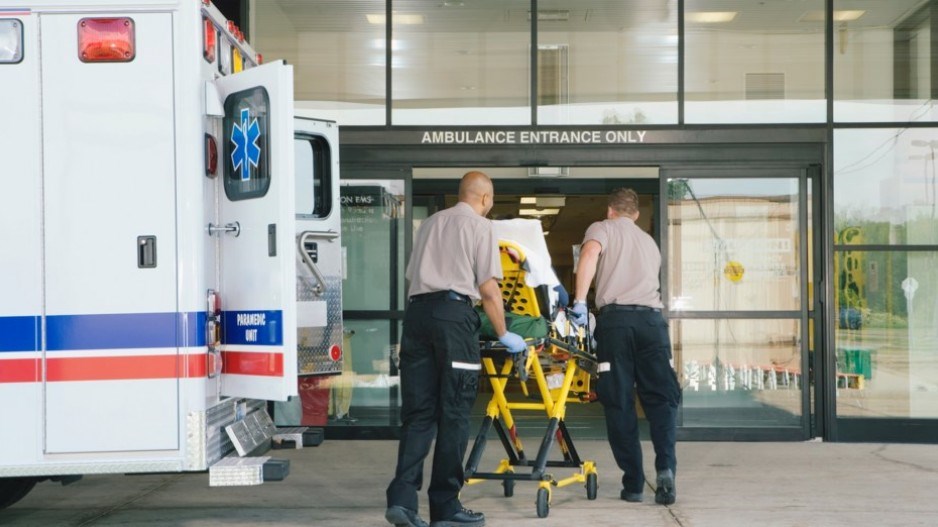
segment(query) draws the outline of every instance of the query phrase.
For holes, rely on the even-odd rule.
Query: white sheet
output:
[[[552,312],[558,301],[558,296],[554,288],[560,282],[552,267],[551,259],[542,230],[542,226],[540,220],[516,218],[509,220],[493,220],[496,235],[500,241],[504,240],[516,243],[524,252],[530,270],[526,275],[526,285],[533,287],[544,285],[548,286]]]

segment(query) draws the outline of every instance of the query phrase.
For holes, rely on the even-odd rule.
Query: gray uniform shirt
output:
[[[661,262],[660,252],[653,238],[646,233],[629,218],[616,218],[593,223],[587,230],[583,242],[594,240],[602,246],[596,273],[596,305],[600,308],[609,304],[638,305],[659,308],[663,307],[660,296],[659,274]]]
[[[436,213],[422,223],[416,235],[412,254],[406,270],[406,278],[410,281],[409,296],[448,290],[467,295],[476,301],[480,299],[479,286],[491,278],[502,279],[502,273],[497,241],[492,222],[476,213],[467,203],[459,202],[454,206]]]

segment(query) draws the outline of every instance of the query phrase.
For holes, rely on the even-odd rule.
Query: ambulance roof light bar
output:
[[[202,4],[202,13],[207,19],[212,21],[219,30],[217,37],[217,43],[220,45],[229,45],[233,48],[237,48],[241,56],[250,63],[244,65],[248,67],[261,64],[262,58],[248,43],[244,34],[237,25],[233,21],[226,18],[210,0],[200,0]],[[224,50],[220,50],[223,56],[225,55]],[[219,60],[220,64],[224,60]]]
[[[21,21],[14,19],[5,19],[0,21],[0,63],[19,63],[23,58],[23,33]]]

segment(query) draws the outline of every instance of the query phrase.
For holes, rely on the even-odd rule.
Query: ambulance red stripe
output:
[[[282,377],[284,373],[283,359],[283,355],[279,353],[255,352],[227,351],[222,353],[223,367],[223,373],[245,375],[278,377]]]
[[[170,355],[152,355],[101,357],[55,357],[47,359],[47,367],[46,378],[48,382],[59,382],[105,380],[169,379],[178,378],[198,378],[207,376],[206,354],[191,354],[182,356]],[[38,359],[2,359],[0,363],[0,383],[42,382],[42,361]]]

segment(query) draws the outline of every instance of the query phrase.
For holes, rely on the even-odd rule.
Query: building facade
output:
[[[346,372],[323,382],[309,381],[306,415],[318,414],[333,437],[389,437],[397,430],[397,349],[405,299],[404,266],[419,220],[453,202],[458,179],[467,169],[480,168],[494,176],[498,199],[493,215],[541,218],[557,273],[572,287],[573,251],[588,224],[603,217],[605,193],[622,185],[637,189],[643,200],[642,225],[657,238],[663,253],[662,292],[670,320],[675,366],[684,390],[678,431],[684,439],[888,441],[935,442],[938,435],[938,230],[935,150],[938,145],[938,33],[938,2],[931,0],[798,0],[755,2],[744,0],[370,0],[340,1],[245,0],[239,5],[241,25],[267,61],[282,59],[294,65],[297,114],[337,120],[340,126],[346,276],[343,303],[346,328]],[[595,410],[569,410],[589,423]]]

